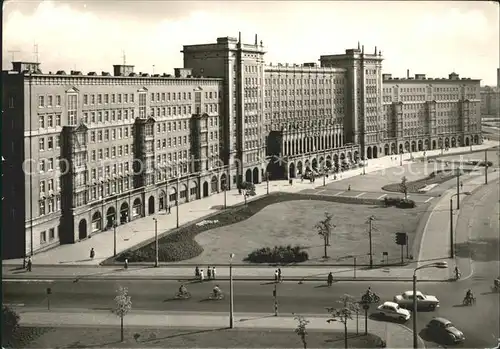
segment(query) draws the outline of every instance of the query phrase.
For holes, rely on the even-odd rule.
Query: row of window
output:
[[[58,192],[60,189],[60,183],[58,178],[54,179],[49,179],[40,181],[39,185],[40,195],[47,194],[45,193]]]
[[[61,126],[61,113],[51,113],[47,114],[38,114],[39,124],[39,128],[43,129],[46,128],[50,128],[57,127]]]
[[[40,232],[40,242],[42,245],[48,242],[52,242],[55,238],[55,228],[50,228],[48,231],[48,238],[47,235],[47,231],[44,231]]]
[[[287,85],[298,84],[310,84],[319,85],[344,84],[344,79],[328,78],[321,79],[299,78],[293,78],[295,79],[287,78],[266,78],[265,81],[266,85],[275,84],[273,85],[279,84],[284,85],[289,84]]]
[[[45,151],[45,150],[49,151],[60,148],[60,135],[55,135],[57,136],[40,137],[39,140],[39,151]]]
[[[173,93],[168,92],[166,93],[151,93],[150,96],[150,101],[153,102],[162,102],[174,100],[191,100],[192,98],[192,93],[190,92],[171,92]],[[218,92],[216,91],[205,91],[205,99],[217,99],[218,97]]]
[[[303,100],[293,101],[266,101],[264,105],[266,109],[272,107],[276,108],[296,107],[294,106],[301,107],[306,107],[320,105],[332,105],[332,100],[328,99],[321,99],[317,100],[307,100],[301,101]],[[333,100],[334,105],[343,105],[345,101],[343,98],[337,98]]]
[[[252,140],[250,141],[246,141],[245,144],[245,149],[253,149],[259,147],[259,144],[262,144],[262,140]]]
[[[60,203],[61,201],[59,196],[55,196],[55,197],[46,198],[46,199],[39,200],[39,216],[41,216],[52,213],[57,212],[60,210]]]
[[[45,95],[41,95],[39,96],[38,97],[38,106],[39,108],[48,107],[53,107],[53,106],[57,107],[61,107],[61,96],[56,94],[55,99],[55,106],[54,103],[54,96],[50,95],[46,96]]]
[[[265,89],[265,97],[294,96],[309,96],[322,95],[326,95],[330,96],[335,95],[343,96],[345,90],[342,88],[335,89],[284,89],[280,90],[274,89]]]
[[[103,142],[107,142],[111,140],[121,139],[125,139],[132,135],[131,127],[124,126],[126,127],[111,128],[102,130],[92,131],[90,133],[90,143]]]
[[[319,117],[327,116],[331,116],[333,112],[333,114],[344,114],[344,107],[336,107],[338,108],[326,109],[311,110],[297,111],[284,111],[280,112],[266,113],[266,119],[268,120],[284,118],[307,117],[311,117],[321,116]],[[272,114],[272,119],[270,118]]]

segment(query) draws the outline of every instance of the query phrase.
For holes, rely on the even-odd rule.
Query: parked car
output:
[[[426,309],[433,310],[439,306],[439,300],[435,296],[429,295],[425,295],[419,291],[416,292],[417,308],[420,309]],[[394,297],[394,302],[398,304],[401,308],[412,309],[413,305],[413,291],[407,291],[402,294]]]
[[[375,313],[382,317],[386,317],[402,321],[407,321],[409,320],[411,316],[409,311],[400,307],[397,303],[386,301],[388,302],[385,302],[381,305],[377,307],[377,312]]]
[[[428,335],[438,342],[443,343],[451,343],[453,344],[458,343],[462,343],[465,339],[463,332],[459,330],[448,320],[444,318],[437,317],[432,319],[427,325],[426,327]]]

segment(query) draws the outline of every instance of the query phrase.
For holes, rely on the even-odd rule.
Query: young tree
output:
[[[126,287],[118,286],[117,293],[116,297],[114,298],[115,302],[115,308],[113,311],[113,313],[120,317],[121,325],[121,341],[124,342],[124,318],[131,309],[132,305],[131,297],[128,293],[128,289]]]
[[[344,328],[344,343],[345,349],[349,348],[348,347],[348,329],[347,325],[348,321],[353,319],[353,317],[359,310],[359,305],[352,296],[345,294],[338,302],[341,307],[335,307],[327,308],[327,310],[330,314],[331,318],[326,321],[329,323],[335,321],[343,322]]]
[[[310,322],[303,317],[304,316],[298,315],[293,318],[298,321],[297,327],[295,328],[295,332],[300,338],[303,344],[303,349],[307,349],[307,334],[308,336],[307,329],[307,325]]]
[[[19,316],[14,310],[4,304],[2,307],[2,346],[8,346],[10,341],[15,333],[19,327]]]
[[[330,246],[330,240],[331,232],[335,226],[332,222],[331,223],[332,217],[331,213],[325,212],[325,219],[322,220],[315,225],[315,227],[319,235],[323,238],[324,244],[324,258],[328,258],[327,247],[328,246]]]
[[[407,200],[408,188],[407,180],[406,176],[404,176],[401,178],[400,189],[403,194],[404,192],[405,198],[405,200]]]

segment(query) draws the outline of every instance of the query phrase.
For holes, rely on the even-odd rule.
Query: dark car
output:
[[[454,343],[459,343],[464,342],[465,338],[464,333],[459,330],[447,319],[437,317],[439,318],[433,318],[427,325],[427,331],[428,335],[439,342]]]

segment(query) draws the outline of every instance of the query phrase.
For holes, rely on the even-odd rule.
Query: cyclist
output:
[[[473,300],[473,295],[471,289],[468,289],[466,293],[465,299],[471,301]]]
[[[327,280],[327,282],[328,286],[332,286],[333,282],[333,275],[331,271],[328,275]]]
[[[216,296],[216,298],[220,297],[222,293],[220,288],[219,285],[216,285],[213,289],[213,294],[215,298]]]
[[[460,271],[458,268],[458,265],[457,267],[456,265],[454,270],[456,279],[458,280],[460,277],[461,276]]]
[[[187,289],[184,284],[181,284],[180,288],[179,286],[179,294],[182,295],[186,295],[188,293]]]

